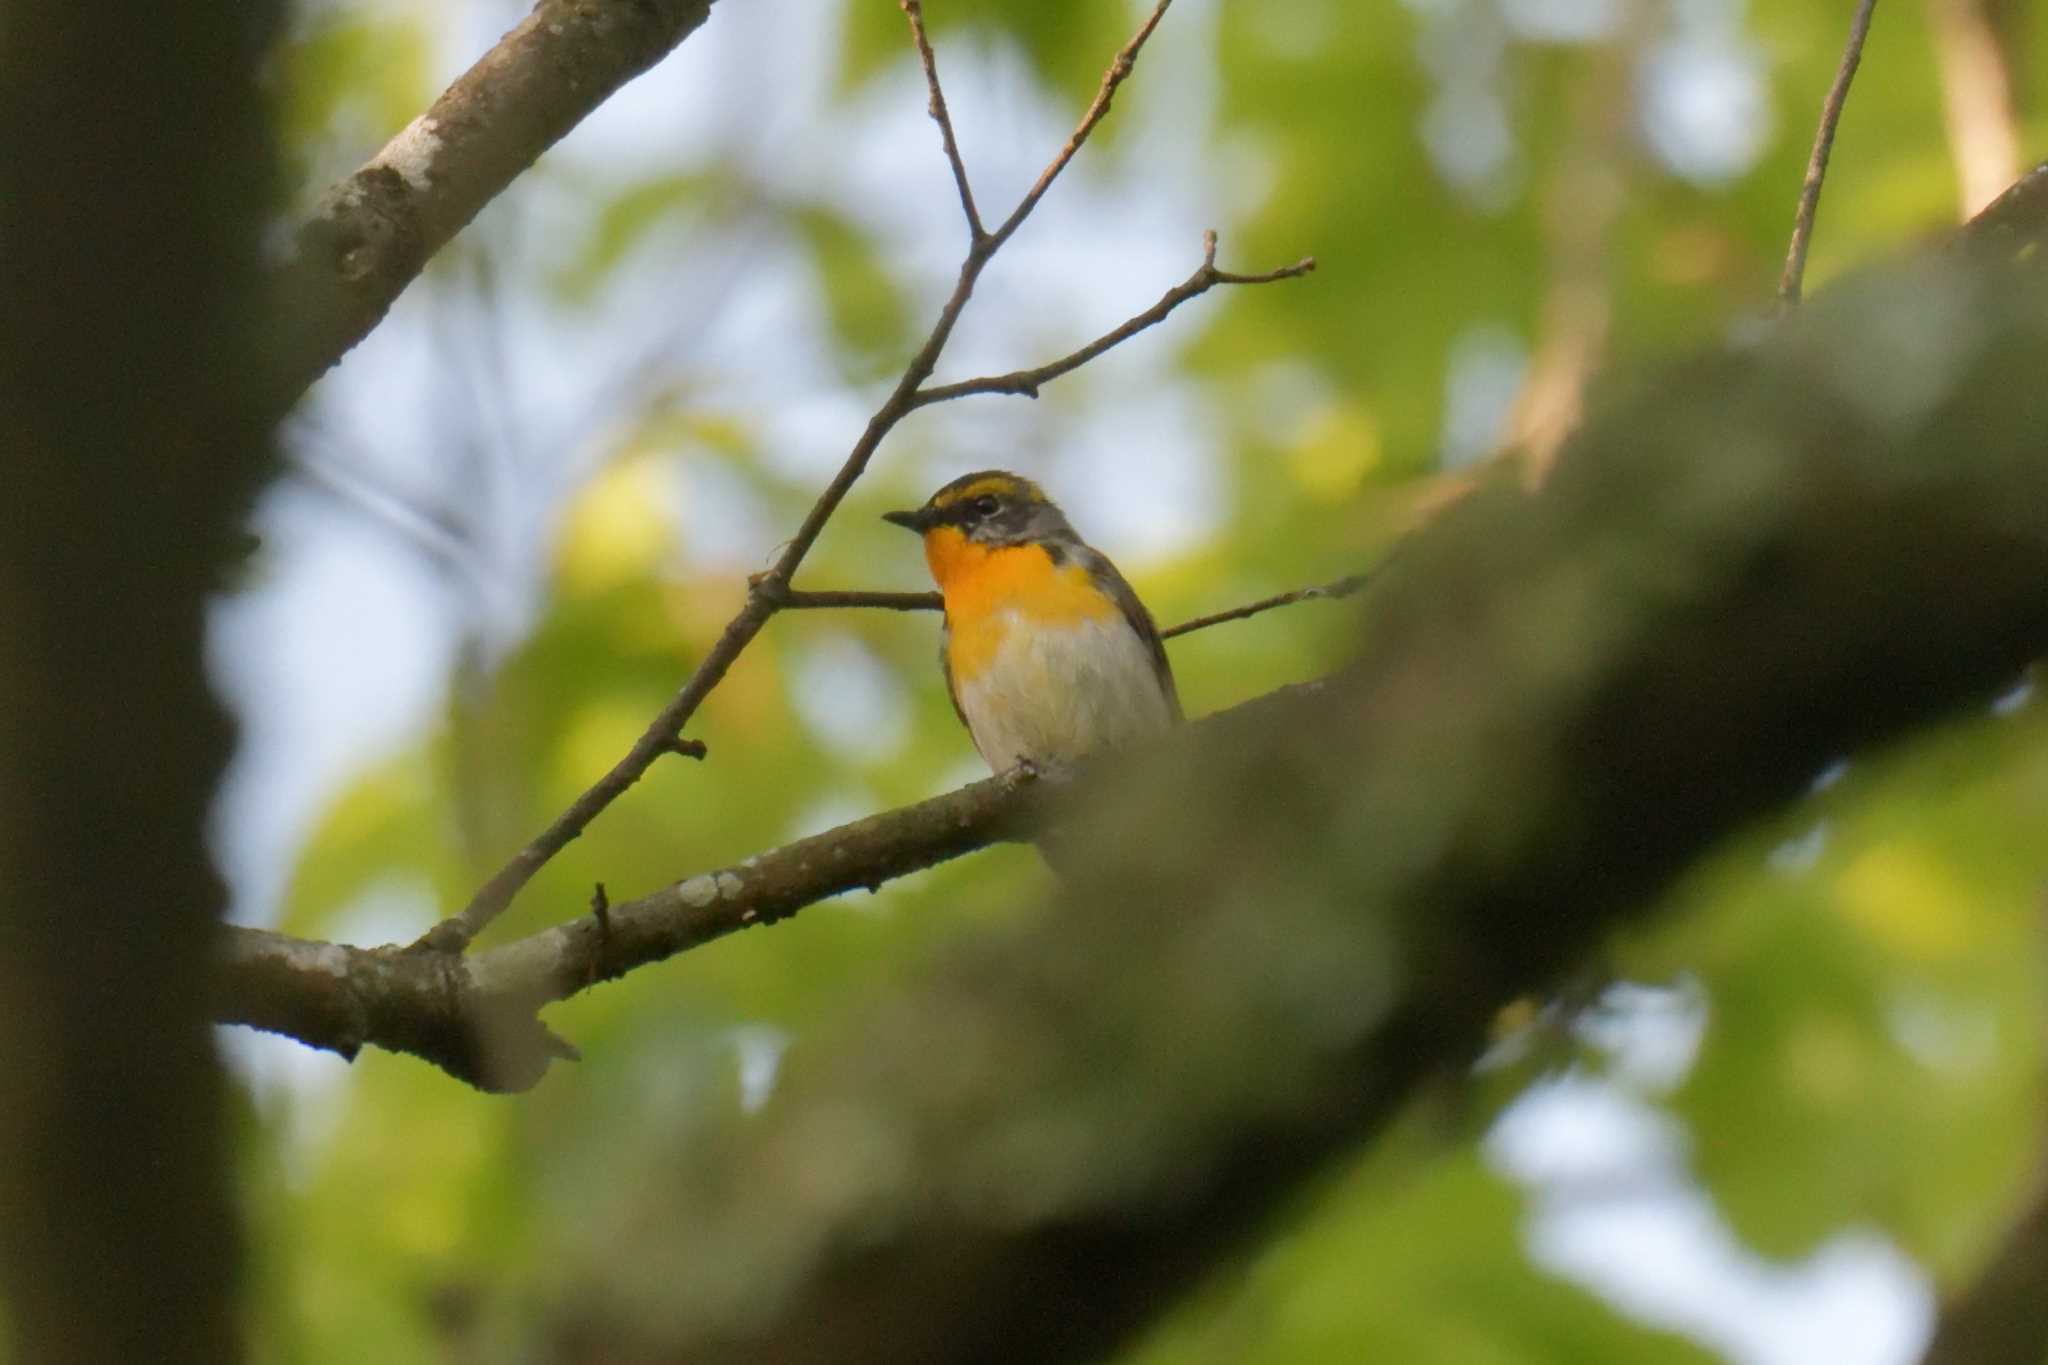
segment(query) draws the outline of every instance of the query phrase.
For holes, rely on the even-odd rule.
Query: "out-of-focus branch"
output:
[[[687,751],[695,744],[679,738],[682,729],[791,592],[793,577],[824,528],[888,434],[905,415],[932,400],[921,393],[988,263],[1026,218],[1109,109],[1112,98],[1172,0],[1160,0],[1113,61],[1096,96],[1067,141],[999,228],[973,236],[950,294],[927,337],[770,569],[750,579],[747,600],[674,698],[662,709],[627,754],[485,883],[461,911],[437,924],[414,947],[437,952],[458,952],[506,908],[531,877],[635,782],[664,753]],[[935,66],[927,59],[925,69],[936,118],[945,109]],[[929,52],[918,9],[906,6],[921,57]],[[958,162],[948,117],[939,120],[949,162]],[[959,180],[965,209],[971,202],[962,167]]]
[[[286,346],[268,377],[280,412],[371,330],[430,258],[543,153],[627,81],[651,67],[704,22],[714,0],[543,0],[362,168],[329,189],[297,233],[291,257],[275,277]]]
[[[1630,114],[1634,100],[1634,76],[1652,9],[1631,5],[1622,31],[1587,55],[1585,72],[1572,91],[1566,146],[1540,197],[1547,274],[1534,353],[1509,416],[1503,450],[1522,460],[1527,484],[1539,488],[1561,446],[1581,420],[1586,385],[1605,359],[1611,323],[1610,238],[1624,201]]]
[[[1875,0],[1859,0],[1835,79],[1826,95],[1795,213],[1795,223],[1778,291],[1781,306],[1787,308],[1798,305],[1818,202],[1839,119],[1867,37]]]
[[[2015,254],[2048,238],[2048,163],[2043,163],[2030,170],[1960,228],[1951,243],[1966,250],[1983,255]]]
[[[1997,197],[2012,180],[2019,161],[2019,128],[2013,101],[2012,69],[2008,54],[1983,0],[1928,0],[1942,87],[1945,125],[1959,184],[1961,217],[1968,219]]]
[[[0,440],[9,484],[0,504],[0,747],[8,771],[0,798],[0,1026],[0,1356],[18,1365],[235,1365],[249,1346],[231,1108],[207,1021],[205,978],[224,887],[207,839],[210,809],[236,738],[206,669],[207,611],[242,544],[250,502],[276,469],[265,414],[252,388],[274,320],[261,307],[257,260],[273,182],[272,103],[259,69],[285,16],[280,3],[94,5],[65,0],[11,0],[0,9]]]
[[[1364,601],[1361,661],[1318,692],[1201,729],[1086,800],[1069,825],[1096,845],[1053,908],[953,948],[793,1045],[762,1108],[669,1121],[587,1183],[616,1191],[578,1203],[544,1239],[557,1359],[617,1362],[1060,1362],[1104,1358],[1403,1104],[1421,1079],[1468,1062],[1501,1004],[1566,974],[1721,836],[1804,790],[1824,762],[1992,696],[2048,645],[2048,480],[2032,376],[2048,366],[2044,298],[2009,271],[1978,281],[1951,255],[1830,293],[1752,349],[1709,353],[1593,417],[1535,498],[1503,471],[1410,537]],[[1898,330],[1932,314],[1973,319],[1934,392],[1901,421],[1902,378],[1925,363]]]

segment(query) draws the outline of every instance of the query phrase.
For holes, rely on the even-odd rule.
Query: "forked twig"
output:
[[[1132,71],[1137,57],[1170,6],[1173,0],[1158,0],[1150,14],[1109,65],[1094,99],[1066,143],[1003,222],[987,239],[991,253],[1010,237],[1030,214],[1109,110],[1116,91]]]
[[[1066,356],[1037,368],[924,388],[914,398],[918,407],[976,394],[1018,394],[1036,399],[1041,385],[1078,368],[1131,337],[1165,320],[1176,308],[1220,285],[1256,285],[1299,277],[1315,270],[1316,260],[1306,256],[1295,264],[1259,274],[1239,274],[1216,269],[1217,234],[1212,230],[1205,232],[1203,262],[1186,280],[1170,289],[1150,308]]]
[[[1836,130],[1851,82],[1859,65],[1876,0],[1860,0],[1836,76],[1823,104],[1822,112],[1799,197],[1794,227],[1778,291],[1781,308],[1788,309],[1799,304],[1804,271],[1818,204]]]
[[[900,7],[907,17],[929,92],[928,112],[940,129],[944,151],[951,170],[972,241],[979,243],[986,235],[973,195],[936,68],[936,59],[924,26],[921,0],[899,0]]]

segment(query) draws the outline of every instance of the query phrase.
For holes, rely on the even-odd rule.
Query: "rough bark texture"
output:
[[[300,229],[293,259],[277,280],[285,312],[296,321],[272,378],[280,412],[373,328],[426,262],[517,176],[622,85],[651,67],[706,20],[713,0],[541,0],[529,14],[365,166],[329,190],[317,211]]]
[[[912,806],[857,821],[579,918],[509,944],[465,957],[421,949],[352,947],[307,941],[268,931],[225,928],[216,1018],[275,1031],[352,1058],[365,1043],[418,1056],[471,1083],[492,1090],[526,1089],[565,1048],[533,1020],[534,1010],[601,982],[745,928],[775,923],[826,897],[881,883],[1018,834],[1031,817],[1035,783],[1015,774],[991,778]]]
[[[202,669],[203,613],[268,455],[245,382],[258,356],[251,288],[270,163],[254,76],[274,11],[271,4],[96,6],[61,0],[15,0],[0,18],[0,443],[7,487],[0,504],[0,886],[0,1262],[13,1362],[226,1362],[240,1357],[233,1298],[239,1250],[226,1182],[221,1093],[204,988],[221,890],[203,832],[231,735]]]
[[[1603,402],[1537,497],[1496,479],[1421,532],[1363,596],[1364,660],[1318,695],[1210,728],[1090,807],[1108,857],[1047,916],[963,946],[791,1050],[774,1095],[758,1114],[670,1119],[667,1134],[605,1152],[604,1189],[549,1232],[560,1359],[781,1362],[1063,1361],[1099,1358],[1232,1249],[1308,1178],[1387,1119],[1422,1078],[1465,1062],[1499,1005],[1569,968],[1703,849],[1751,816],[1797,793],[1829,760],[2004,688],[2048,643],[2048,461],[2041,460],[2048,310],[2032,281],[1972,278],[1953,255],[1836,291],[1751,351],[1713,354]]]

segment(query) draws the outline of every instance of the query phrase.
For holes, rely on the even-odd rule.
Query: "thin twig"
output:
[[[1781,309],[1793,308],[1800,300],[1802,281],[1819,198],[1837,126],[1851,82],[1858,67],[1876,0],[1860,0],[1834,82],[1824,101],[1795,216],[1795,224],[1778,291]]]
[[[1227,610],[1189,620],[1161,631],[1161,638],[1171,638],[1219,624],[1243,619],[1301,601],[1344,598],[1359,592],[1368,583],[1370,575],[1357,573],[1322,585],[1314,585],[1265,598]],[[899,611],[942,610],[944,598],[936,592],[838,591],[791,591],[780,604],[788,609],[872,608]]]
[[[1065,145],[1048,165],[1012,212],[989,238],[991,253],[1011,236],[1029,215],[1108,111],[1118,88],[1129,75],[1139,53],[1163,17],[1173,0],[1159,0],[1148,17],[1108,67],[1095,97]]]
[[[937,592],[907,592],[842,590],[804,591],[791,590],[780,604],[787,609],[873,608],[901,611],[938,610],[943,609],[943,597]]]
[[[1306,600],[1337,599],[1353,595],[1367,585],[1370,575],[1357,574],[1326,583],[1268,597],[1230,610],[1192,619],[1161,631],[1161,637],[1168,639],[1219,624],[1248,618],[1269,610]]]
[[[972,241],[977,243],[987,235],[979,215],[936,68],[936,59],[924,26],[921,0],[898,0],[907,18],[929,91],[928,113],[940,128],[944,151],[952,173]]]
[[[1141,27],[1111,63],[1095,98],[1073,134],[998,230],[972,240],[952,290],[930,332],[887,398],[873,415],[837,473],[817,499],[770,569],[751,580],[746,601],[689,679],[624,756],[479,889],[465,908],[433,927],[412,946],[422,951],[460,952],[504,909],[543,865],[582,833],[591,821],[636,782],[663,753],[679,751],[681,731],[741,653],[780,608],[799,566],[885,437],[904,416],[919,406],[919,389],[928,380],[987,263],[1034,208],[1100,120],[1171,0],[1160,0]],[[913,42],[921,31],[921,23],[913,22]],[[937,89],[935,66],[927,79]]]
[[[1265,284],[1306,275],[1315,269],[1316,259],[1307,256],[1292,265],[1257,274],[1240,274],[1218,270],[1214,263],[1218,243],[1215,231],[1204,232],[1204,261],[1185,281],[1166,291],[1155,305],[1068,355],[1038,368],[924,388],[915,397],[917,407],[977,394],[1018,394],[1036,399],[1041,385],[1071,372],[1138,333],[1160,323],[1178,307],[1218,285],[1248,285]]]

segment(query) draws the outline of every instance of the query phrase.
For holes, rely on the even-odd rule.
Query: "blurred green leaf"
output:
[[[847,217],[819,206],[797,210],[793,219],[809,245],[839,355],[852,380],[869,380],[899,366],[910,342],[907,310],[899,289],[883,267],[872,237]]]

